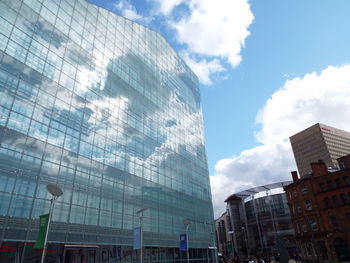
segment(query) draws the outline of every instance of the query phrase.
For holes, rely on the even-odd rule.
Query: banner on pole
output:
[[[43,248],[45,240],[46,232],[48,224],[49,214],[44,214],[40,216],[39,225],[39,230],[36,242],[34,246],[34,248]]]
[[[133,240],[133,250],[136,250],[141,249],[141,227],[136,227],[135,229],[134,227]]]
[[[180,234],[180,251],[187,251],[187,235],[185,234]]]

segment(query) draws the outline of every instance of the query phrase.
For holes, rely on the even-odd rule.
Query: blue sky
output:
[[[289,179],[291,170],[296,169],[288,138],[295,133],[317,122],[323,123],[350,131],[350,1],[346,0],[250,0],[92,0],[97,4],[149,27],[161,33],[197,74],[201,82],[202,104],[206,130],[206,139],[213,198],[216,217],[224,210],[224,199],[231,193],[245,188]]]

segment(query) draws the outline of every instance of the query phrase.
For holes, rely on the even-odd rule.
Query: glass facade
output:
[[[39,215],[48,213],[51,197],[44,188],[49,184],[58,184],[65,194],[57,200],[53,217],[52,231],[49,237],[51,242],[69,244],[94,244],[132,246],[132,228],[139,226],[139,219],[135,212],[146,207],[143,222],[145,247],[177,248],[179,244],[179,234],[185,231],[183,219],[188,218],[191,222],[189,229],[191,256],[202,258],[201,250],[213,245],[213,214],[204,140],[203,122],[197,78],[159,33],[82,0],[0,0],[0,242],[32,242],[36,239]],[[177,252],[163,252],[174,259]]]
[[[283,246],[288,252],[296,252],[296,246],[294,229],[292,224],[290,212],[285,193],[283,193],[268,195],[251,200],[245,203],[245,209],[247,218],[248,232],[250,238],[251,250],[257,253],[277,254]]]
[[[270,256],[279,254],[281,258],[286,255],[288,259],[288,253],[296,253],[296,246],[295,235],[290,212],[283,186],[287,185],[291,182],[285,181],[256,187],[244,190],[238,193],[233,194],[226,199],[228,211],[232,226],[233,234],[229,236],[234,244],[235,252],[242,257],[246,257],[254,255],[259,255]]]

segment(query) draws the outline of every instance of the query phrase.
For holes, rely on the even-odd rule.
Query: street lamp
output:
[[[189,225],[190,227],[191,221],[188,219],[184,219],[183,222],[184,226],[186,226],[186,231],[185,229],[186,237],[186,242],[187,244],[186,243],[187,249],[187,263],[189,263],[189,244],[188,229]]]
[[[43,250],[42,254],[41,263],[44,263],[45,255],[46,253],[48,236],[50,224],[52,217],[54,207],[56,199],[62,195],[63,195],[63,191],[56,185],[47,185],[46,188],[47,190],[52,196],[49,213],[49,215],[46,232],[45,235]]]
[[[140,221],[140,263],[144,262],[143,261],[143,212],[147,210],[148,208],[144,207],[146,208],[143,208],[137,211],[136,214],[139,217]]]
[[[214,254],[214,255],[218,255],[216,253],[217,247],[215,246],[214,233],[213,228],[214,226],[209,222],[206,221],[202,223],[209,228],[210,232],[210,238],[214,238],[211,240],[213,246],[211,246],[207,247],[207,262],[209,263],[210,261],[210,259],[209,254],[211,257],[212,253],[212,249]],[[214,262],[216,262],[217,256],[214,256]]]

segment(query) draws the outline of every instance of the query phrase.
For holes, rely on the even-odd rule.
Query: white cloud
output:
[[[176,30],[179,42],[186,45],[189,52],[209,56],[219,57],[228,61],[233,66],[237,66],[241,61],[241,49],[244,45],[246,39],[250,33],[248,29],[254,18],[247,0],[219,0],[215,1],[209,0],[192,0],[187,2],[190,10],[190,15],[179,20],[171,22],[171,26]]]
[[[266,102],[257,114],[256,122],[262,126],[256,134],[257,139],[262,145],[244,151],[238,156],[218,161],[215,168],[215,175],[211,177],[211,184],[215,214],[216,217],[226,210],[224,201],[230,194],[247,188],[290,179],[290,171],[296,168],[288,137],[318,122],[346,130],[350,130],[349,118],[350,114],[350,64],[337,67],[330,66],[319,73],[310,73],[300,78],[296,78],[286,81],[283,87],[276,91]]]
[[[209,61],[205,59],[197,60],[189,55],[190,54],[184,54],[183,52],[182,56],[185,61],[187,64],[194,72],[202,83],[207,85],[211,85],[212,83],[212,78],[214,74],[219,73],[225,71],[225,69],[222,65],[219,59],[213,59]]]
[[[167,16],[168,15],[172,12],[175,7],[185,2],[187,2],[187,0],[154,0],[154,3],[155,1],[157,5],[155,11],[156,12],[163,15]]]
[[[261,130],[255,135],[258,141],[264,143],[269,143],[280,139],[284,139],[305,128],[319,122],[331,125],[343,129],[350,130],[349,115],[350,117],[350,64],[338,67],[330,66],[325,69],[319,74],[314,72],[307,74],[302,78],[296,78],[287,81],[281,89],[274,93],[257,115],[257,123],[261,125]]]
[[[121,12],[121,15],[131,20],[138,21],[147,21],[148,19],[138,14],[134,6],[127,0],[119,0],[114,4],[115,8]]]
[[[291,149],[288,141],[258,146],[254,148],[246,150],[240,153],[240,155],[218,161],[215,167],[215,176],[210,177],[215,217],[217,217],[225,211],[225,205],[224,200],[231,194],[249,188],[279,181],[290,180],[289,171],[294,170],[294,162],[291,157],[292,155]]]
[[[252,24],[254,17],[250,9],[249,0],[219,0],[215,1],[211,0],[152,0],[157,3],[158,9],[156,12],[163,14],[171,27],[175,30],[177,41],[185,46],[185,53],[202,56],[199,65],[192,63],[197,69],[200,68],[200,81],[205,84],[211,84],[210,75],[223,71],[212,70],[218,68],[222,69],[223,62],[228,62],[231,66],[235,67],[242,61],[241,51],[245,44],[245,40],[249,35],[248,27]],[[177,9],[182,4],[182,11]],[[182,17],[178,18],[180,13]]]

